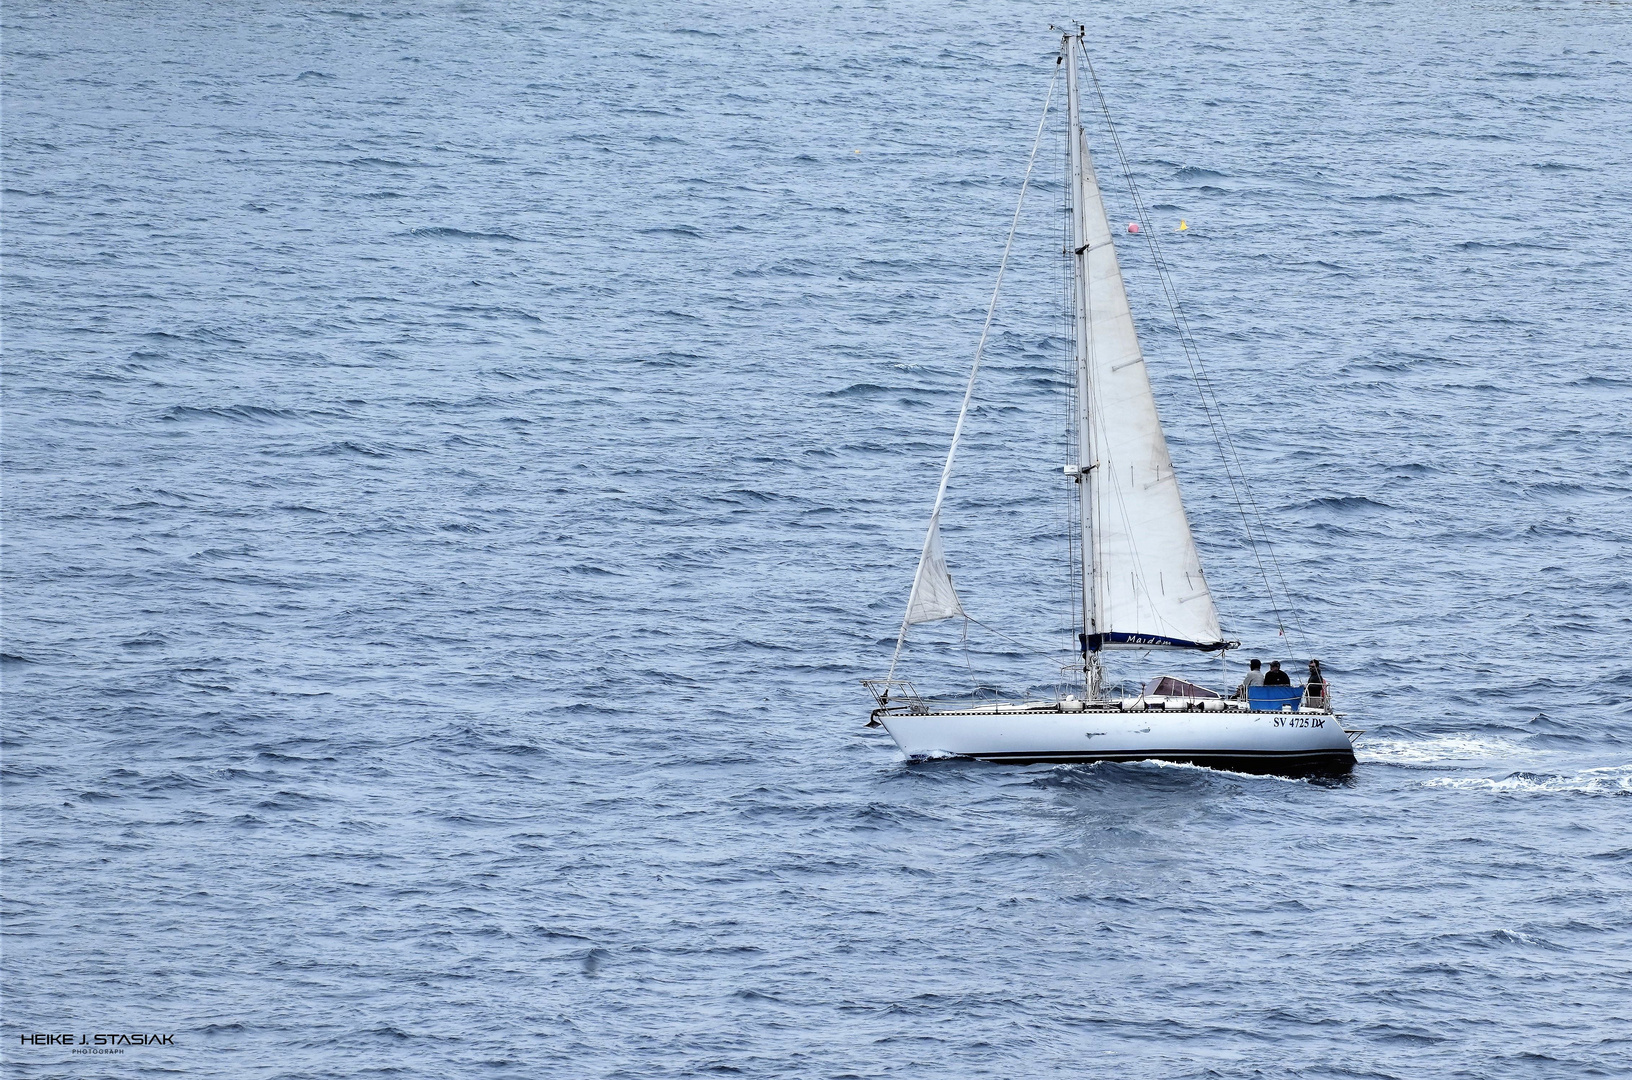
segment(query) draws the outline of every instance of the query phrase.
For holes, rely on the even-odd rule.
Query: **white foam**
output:
[[[1461,761],[1472,761],[1515,756],[1521,753],[1527,757],[1534,756],[1534,750],[1499,736],[1444,735],[1419,738],[1363,738],[1357,747],[1357,754],[1361,759],[1394,764],[1437,764]]]
[[[1307,778],[1281,776],[1273,774],[1250,773],[1210,766],[1181,762],[1173,762],[1157,759],[1144,759],[1135,764],[1163,768],[1193,770],[1210,774],[1225,775],[1249,780],[1301,784],[1307,783]]]
[[[1437,777],[1424,782],[1424,787],[1516,794],[1561,794],[1632,795],[1632,764],[1587,769],[1572,775],[1533,773],[1517,773],[1501,778],[1471,777]]]

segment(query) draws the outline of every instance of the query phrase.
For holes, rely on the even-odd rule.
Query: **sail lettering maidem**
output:
[[[937,514],[931,521],[926,542],[910,596],[906,621],[913,624],[935,621],[965,614],[953,585],[947,566],[939,535]]]
[[[1092,556],[1098,645],[1161,645],[1218,647],[1222,638],[1217,610],[1204,577],[1163,432],[1137,337],[1102,197],[1084,143],[1081,199],[1087,273],[1087,326],[1082,330],[1088,366],[1088,426],[1092,440]]]

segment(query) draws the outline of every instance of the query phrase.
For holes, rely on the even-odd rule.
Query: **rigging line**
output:
[[[972,669],[972,662],[970,658],[970,653],[968,635],[968,627],[971,620],[966,615],[962,630],[962,651],[970,684],[975,684],[975,679]]]
[[[927,559],[931,542],[937,530],[939,514],[944,501],[958,444],[971,401],[1000,290],[1002,280],[1020,218],[1027,190],[1051,104],[1053,91],[1058,79],[1059,68],[1057,64],[1049,85],[1042,114],[1017,201],[1016,208],[1000,263],[962,404],[942,473],[919,562],[887,677],[892,680],[908,630],[913,597],[917,592]]]
[[[1091,61],[1084,49],[1084,61],[1088,69],[1131,196],[1144,227],[1143,232],[1173,317],[1193,379],[1202,394],[1202,406],[1223,462],[1228,482],[1280,629],[1284,632],[1286,626],[1247,514],[1249,505],[1263,535],[1263,542],[1299,636],[1307,651],[1308,643],[1278,560],[1275,555],[1261,511],[1252,495],[1243,467],[1223,415],[1223,410],[1177,299],[1166,263],[1135,182],[1102,89]],[[1231,469],[1232,459],[1240,484]]]
[[[1020,648],[1030,655],[1047,657],[1060,655],[1061,650],[1044,647],[1024,642],[1010,636],[985,623],[970,616],[964,615],[967,622],[978,626]],[[965,631],[965,640],[967,643],[967,631]]]

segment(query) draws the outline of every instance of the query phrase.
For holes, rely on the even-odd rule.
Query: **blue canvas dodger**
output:
[[[1278,711],[1285,706],[1298,707],[1303,697],[1305,688],[1297,686],[1257,686],[1248,688],[1248,699],[1250,707],[1253,711]]]

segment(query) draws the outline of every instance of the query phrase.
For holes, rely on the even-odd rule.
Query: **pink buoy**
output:
[[[1139,225],[1136,221],[1128,224],[1127,229],[1128,233],[1133,234],[1138,234],[1141,230]]]

